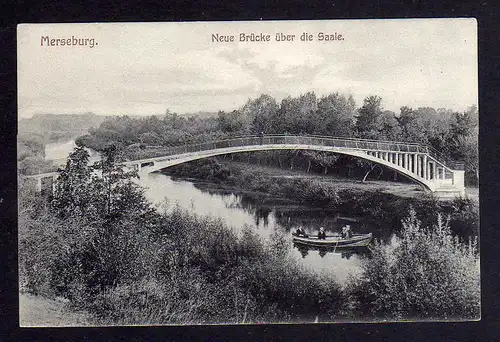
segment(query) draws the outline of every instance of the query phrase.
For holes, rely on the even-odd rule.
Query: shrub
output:
[[[421,226],[421,222],[417,219],[415,211],[411,208],[410,215],[402,223],[401,238],[388,245],[376,245],[373,252],[373,258],[363,264],[364,273],[360,278],[352,279],[347,288],[348,303],[345,310],[355,317],[374,318],[387,320],[418,319],[478,319],[480,312],[480,288],[479,261],[475,242],[462,244],[452,235],[448,222],[444,223],[440,216],[434,226],[426,229]]]

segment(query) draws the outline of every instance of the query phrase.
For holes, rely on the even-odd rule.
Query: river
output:
[[[45,160],[49,160],[58,166],[65,165],[67,156],[71,153],[76,146],[75,140],[71,140],[66,142],[62,142],[50,143],[45,145]],[[89,162],[92,163],[100,160],[100,156],[98,152],[87,148],[86,150],[89,152]]]
[[[204,215],[220,219],[237,232],[241,232],[245,225],[251,226],[265,240],[270,240],[275,232],[289,235],[292,256],[305,267],[310,268],[318,272],[327,272],[334,275],[339,284],[345,284],[349,274],[355,275],[359,273],[361,260],[366,255],[357,251],[338,251],[325,253],[324,251],[299,249],[293,245],[290,233],[301,224],[308,234],[315,234],[320,226],[324,226],[327,233],[339,232],[343,224],[350,224],[354,232],[370,232],[370,226],[351,218],[343,217],[338,213],[305,205],[290,202],[284,199],[275,199],[267,200],[265,204],[251,196],[223,188],[216,184],[186,179],[176,179],[160,173],[153,173],[139,179],[139,184],[145,188],[146,197],[154,204],[159,206],[167,203],[167,209],[171,210],[175,205],[198,215]],[[50,144],[46,145],[46,159],[63,160],[74,148],[74,140],[66,143]],[[95,151],[91,151],[91,161],[98,160],[98,155]]]

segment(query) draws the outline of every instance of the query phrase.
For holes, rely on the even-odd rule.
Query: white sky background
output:
[[[268,93],[279,101],[288,95],[295,96],[308,91],[315,91],[318,97],[333,92],[352,94],[358,107],[369,94],[382,96],[384,108],[399,113],[400,106],[448,108],[460,111],[478,103],[477,56],[477,27],[474,19],[424,19],[420,20],[387,20],[252,22],[69,24],[49,24],[19,25],[18,30],[18,95],[19,117],[24,118],[39,113],[53,113],[58,114],[91,112],[103,115],[141,115],[164,114],[167,109],[180,113],[203,111],[232,110],[241,107],[249,99]],[[56,38],[94,38],[99,44],[92,48],[81,46],[41,46],[41,35]],[[238,42],[240,32],[271,34],[271,42]],[[321,42],[316,40],[318,32],[343,34],[345,41]],[[212,33],[235,35],[236,43],[211,43]],[[276,42],[274,35],[279,32],[295,35],[295,42]],[[315,42],[303,42],[298,39],[303,32],[314,34]]]

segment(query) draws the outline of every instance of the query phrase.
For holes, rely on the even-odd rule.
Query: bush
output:
[[[478,319],[480,314],[480,286],[479,263],[475,242],[471,242],[467,245],[460,243],[456,237],[452,236],[448,223],[443,223],[441,216],[432,228],[422,228],[413,208],[409,216],[402,223],[401,237],[389,245],[376,245],[373,252],[373,258],[363,264],[364,273],[360,278],[351,280],[347,288],[348,301],[345,310],[355,317],[373,318],[384,320],[423,319]]]

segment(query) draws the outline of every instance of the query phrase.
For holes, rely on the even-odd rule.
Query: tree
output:
[[[106,220],[110,219],[117,220],[127,212],[133,212],[140,214],[147,210],[148,206],[143,194],[137,185],[133,183],[132,179],[137,177],[137,171],[124,171],[123,166],[119,162],[119,153],[116,146],[112,145],[104,148],[101,161],[95,163],[91,166],[88,165],[89,153],[82,147],[76,147],[73,152],[69,155],[65,168],[59,170],[59,177],[56,182],[52,205],[59,216],[63,218],[71,216],[90,217],[99,217]]]
[[[280,126],[281,132],[287,132],[293,134],[313,133],[315,124],[315,117],[317,109],[317,99],[314,92],[310,92],[301,95],[297,98],[288,97],[282,100],[278,115],[280,122]]]
[[[358,111],[358,115],[356,117],[356,130],[360,138],[376,139],[379,137],[380,123],[380,118],[382,114],[382,110],[381,105],[382,98],[378,96],[370,96],[366,98],[365,97],[363,105]]]
[[[274,130],[273,124],[272,124],[278,110],[278,105],[273,97],[264,93],[260,97],[254,100],[249,100],[240,111],[245,119],[245,128],[253,133],[262,132],[269,132]]]
[[[363,184],[365,182],[369,174],[376,168],[378,164],[374,162],[367,160],[362,159],[358,159],[358,165],[364,169],[366,171],[364,176],[362,180]]]
[[[125,171],[120,163],[120,154],[116,146],[112,145],[104,149],[101,161],[88,166],[88,152],[82,147],[77,147],[69,156],[65,168],[60,170],[60,175],[56,183],[56,189],[51,207],[54,214],[66,224],[68,228],[58,228],[64,239],[65,248],[52,267],[53,284],[63,296],[81,303],[105,288],[116,285],[116,280],[131,277],[137,273],[133,267],[136,256],[140,251],[135,247],[141,230],[147,230],[149,224],[154,222],[155,215],[139,186],[131,180],[138,175],[135,171]]]
[[[450,129],[450,138],[455,146],[455,150],[454,153],[459,156],[461,156],[460,150],[462,146],[461,142],[468,137],[473,135],[477,135],[477,131],[475,129],[478,123],[477,120],[477,108],[474,106],[462,113],[454,113],[453,118]]]
[[[451,123],[449,145],[451,142],[450,150],[450,154],[453,159],[463,161],[465,165],[466,176],[477,185],[479,177],[478,136],[478,129],[477,110],[475,106],[473,106],[463,113],[455,113],[453,117],[453,122]]]
[[[328,168],[334,165],[338,158],[338,156],[334,154],[329,152],[325,152],[307,151],[307,156],[312,159],[315,163],[323,167],[323,173],[325,176],[328,172]]]
[[[334,93],[327,96],[323,97],[318,101],[317,110],[315,114],[313,123],[314,127],[314,133],[342,137],[348,137],[353,135],[355,116],[354,118],[355,108],[355,103],[352,96],[346,97],[338,93]]]
[[[385,111],[380,115],[379,132],[378,139],[385,140],[391,140],[396,141],[400,139],[401,135],[401,130],[397,120],[394,112],[390,111]]]
[[[224,132],[233,134],[239,132],[243,131],[245,124],[244,119],[240,111],[234,111],[227,113],[223,111],[218,112],[217,120],[219,128]]]
[[[52,205],[56,209],[58,216],[64,218],[70,216],[78,216],[82,217],[88,215],[93,199],[94,194],[92,193],[91,180],[92,169],[88,165],[89,155],[85,148],[77,146],[72,153],[68,156],[66,164],[64,169],[58,169],[59,177],[56,182]]]

